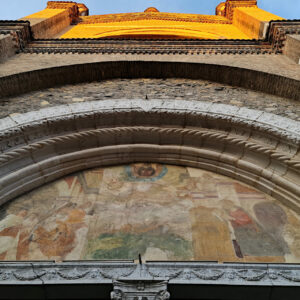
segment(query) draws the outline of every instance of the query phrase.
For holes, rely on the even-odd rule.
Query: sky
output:
[[[159,10],[165,12],[178,12],[185,13],[208,14],[212,15],[215,14],[215,7],[221,2],[226,0],[112,0],[108,1],[100,0],[80,0],[76,2],[83,2],[90,10],[90,15],[127,12],[139,12],[144,11],[147,7],[154,6]],[[0,0],[0,20],[15,20],[43,9],[46,7],[47,0]],[[287,19],[300,19],[300,0],[258,0],[258,6],[263,9]]]

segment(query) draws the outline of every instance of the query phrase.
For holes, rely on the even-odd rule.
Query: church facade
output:
[[[45,9],[18,20],[0,22],[0,197],[0,299],[228,299],[270,299],[275,300],[296,299],[300,292],[300,66],[300,20],[287,20],[260,9],[255,0],[227,0],[216,7],[215,15],[190,14],[161,12],[153,6],[141,12],[100,15],[90,15],[85,4],[67,1],[49,1]]]

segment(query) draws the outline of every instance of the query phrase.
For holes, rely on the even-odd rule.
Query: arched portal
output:
[[[116,78],[175,78],[198,79],[209,80],[234,86],[242,87],[275,95],[298,100],[299,96],[299,81],[290,77],[263,72],[255,68],[247,67],[235,67],[232,62],[227,65],[226,62],[219,63],[194,63],[174,61],[170,61],[169,58],[159,57],[154,60],[130,60],[120,61],[118,56],[107,61],[95,62],[90,61],[100,59],[84,57],[89,63],[76,64],[74,60],[68,61],[64,61],[59,55],[56,62],[55,56],[49,61],[35,65],[35,61],[29,61],[29,65],[24,65],[24,70],[15,72],[8,71],[10,75],[0,77],[0,97],[5,97],[24,93],[45,88],[61,85],[78,83],[95,81]],[[45,69],[45,64],[51,66]],[[114,53],[113,49],[110,53]]]
[[[137,162],[153,162],[197,167],[228,176],[249,184],[283,202],[295,210],[299,212],[299,124],[295,121],[258,111],[227,105],[188,101],[150,100],[128,100],[114,101],[110,100],[56,107],[14,116],[3,120],[1,148],[3,152],[0,157],[1,167],[1,204],[45,183],[71,173],[89,168]]]

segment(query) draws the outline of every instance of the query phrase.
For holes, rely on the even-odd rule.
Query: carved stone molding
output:
[[[0,200],[2,204],[25,192],[70,173],[93,167],[130,163],[138,161],[148,161],[197,167],[228,176],[249,184],[271,195],[297,211],[300,211],[300,191],[299,187],[300,173],[300,158],[299,154],[300,136],[300,127],[298,122],[263,112],[226,105],[203,102],[168,100],[109,100],[103,101],[82,103],[56,107],[14,116],[0,120]]]
[[[93,39],[75,39],[53,40],[33,40],[23,52],[26,53],[39,53],[43,54],[53,53],[57,54],[68,53],[76,53],[87,54],[91,53],[114,54],[142,54],[146,55],[153,54],[161,54],[174,55],[178,54],[187,55],[212,54],[231,54],[235,55],[246,54],[255,54],[259,55],[264,54],[270,54],[274,52],[270,44],[266,41],[244,40],[182,40],[178,41],[170,40],[151,40],[118,39],[105,38],[97,40]]]
[[[0,262],[0,285],[12,285],[25,284],[29,285],[48,284],[66,284],[70,283],[77,284],[109,284],[114,284],[116,290],[122,290],[121,286],[129,286],[134,283],[135,288],[140,282],[145,288],[145,284],[154,287],[158,288],[158,292],[163,291],[167,284],[172,285],[199,284],[222,285],[242,285],[251,286],[255,285],[268,286],[300,286],[300,268],[299,264],[251,264],[229,263],[224,264],[199,262],[148,262],[142,265],[138,265],[132,262],[122,262],[81,261],[77,262],[66,262],[62,263],[46,262],[28,262],[14,263]]]
[[[269,32],[269,36],[268,38],[272,47],[276,53],[283,53],[283,48],[284,48],[288,33],[289,34],[300,34],[300,20],[291,20],[289,21],[272,21],[270,24]]]
[[[14,43],[16,53],[17,52],[24,51],[32,37],[31,35],[30,22],[28,21],[0,21],[0,34],[8,34],[11,36]]]
[[[118,280],[113,282],[114,289],[111,293],[111,299],[114,300],[170,300],[170,294],[167,290],[167,281],[156,280],[152,279],[153,280],[136,279],[138,280]]]
[[[297,146],[300,145],[300,123],[294,120],[258,110],[251,109],[223,104],[200,101],[174,100],[146,100],[138,99],[132,100],[121,99],[115,100],[92,101],[83,103],[77,103],[47,108],[22,114],[17,114],[0,120],[0,137],[7,137],[14,136],[18,132],[31,131],[36,130],[41,131],[46,128],[53,130],[53,124],[60,133],[65,132],[70,132],[69,128],[57,127],[59,121],[64,121],[72,123],[74,120],[80,123],[80,127],[70,131],[77,132],[86,128],[114,127],[122,124],[123,126],[130,125],[138,126],[138,124],[143,126],[156,124],[157,125],[174,125],[182,127],[205,128],[208,123],[210,128],[226,130],[221,122],[227,122],[233,126],[241,127],[256,130],[275,137],[276,138],[286,140]],[[111,118],[103,119],[103,117],[113,115],[125,116],[129,113],[126,120],[120,120]],[[162,120],[158,117],[168,114],[176,116],[176,119],[164,119]],[[144,119],[137,120],[132,116],[135,114],[141,114]],[[32,142],[36,138],[31,138],[27,141]],[[154,121],[152,115],[158,115]],[[45,137],[45,132],[43,132],[41,137]],[[86,124],[87,119],[91,122]]]
[[[149,262],[137,265],[129,261],[75,261],[62,263],[46,262],[28,262],[0,263],[0,299],[7,299],[8,291],[11,299],[34,299],[65,299],[66,295],[70,299],[105,299],[166,300],[170,297],[191,300],[196,294],[198,299],[207,299],[208,289],[210,298],[219,300],[232,299],[233,292],[236,300],[244,300],[247,293],[249,299],[266,300],[272,300],[285,299],[286,295],[290,295],[289,299],[296,299],[300,289],[300,265],[284,264],[244,264],[236,263],[224,264],[200,262]],[[280,298],[280,294],[285,296]]]
[[[33,143],[15,150],[10,151],[6,153],[0,154],[0,163],[3,164],[7,163],[12,160],[20,159],[25,155],[37,151],[42,148],[46,148],[61,143],[67,143],[71,141],[75,141],[79,142],[83,139],[87,138],[88,139],[95,137],[102,138],[108,136],[120,135],[131,136],[136,134],[143,135],[157,135],[164,136],[171,135],[174,137],[175,135],[183,136],[195,141],[196,139],[201,140],[201,139],[218,141],[228,143],[236,146],[243,147],[248,150],[261,154],[269,155],[270,157],[297,169],[300,169],[300,160],[295,159],[294,157],[281,151],[276,151],[275,147],[262,145],[249,141],[243,137],[231,136],[227,133],[220,132],[215,130],[207,130],[172,128],[148,127],[141,127],[137,126],[135,127],[119,127],[84,131],[77,133],[68,134],[60,137],[50,138],[47,140]]]

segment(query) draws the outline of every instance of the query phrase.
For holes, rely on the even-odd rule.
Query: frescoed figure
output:
[[[153,163],[138,163],[129,165],[94,169],[72,174],[29,193],[5,205],[0,212],[0,260],[42,260],[127,259],[136,259],[140,253],[145,260],[195,260],[227,262],[233,261],[244,262],[300,262],[299,240],[300,222],[299,216],[270,197],[253,188],[223,176],[199,169],[164,165]]]
[[[52,258],[58,258],[63,261],[68,253],[69,254],[75,247],[75,243],[76,231],[85,225],[84,224],[85,211],[79,209],[75,209],[70,211],[70,212],[66,221],[58,220],[57,219],[55,227],[49,230],[45,229],[43,226],[39,226],[35,231],[33,241],[38,244],[41,251],[48,259]]]
[[[233,211],[230,214],[233,219],[231,223],[234,229],[234,232],[238,243],[244,256],[284,256],[288,250],[282,239],[279,235],[274,235],[274,228],[270,231],[267,227],[272,224],[267,222],[269,216],[271,221],[272,212],[266,214],[266,220],[262,223],[268,226],[265,228],[256,223],[242,208],[238,208]]]
[[[4,219],[0,221],[0,260],[16,260],[18,255],[18,246],[20,237],[22,228],[22,224],[24,220],[24,218],[27,214],[27,210],[21,210],[17,215],[9,214]]]
[[[231,242],[231,238],[230,231],[226,222],[216,214],[216,208],[208,208],[200,206],[191,210],[192,229],[193,235],[193,244],[194,256],[195,260],[223,261],[233,261],[235,256],[233,246]]]
[[[125,167],[126,173],[128,177],[127,180],[132,181],[137,181],[152,182],[161,179],[168,171],[167,167],[163,165],[157,164],[153,164],[142,163],[138,164],[135,164],[128,166]]]
[[[257,203],[254,207],[254,211],[257,219],[259,223],[262,227],[265,232],[276,241],[278,249],[281,249],[281,253],[287,254],[291,252],[283,237],[284,228],[287,222],[287,216],[283,209],[278,205],[272,202],[263,202],[261,203]]]

